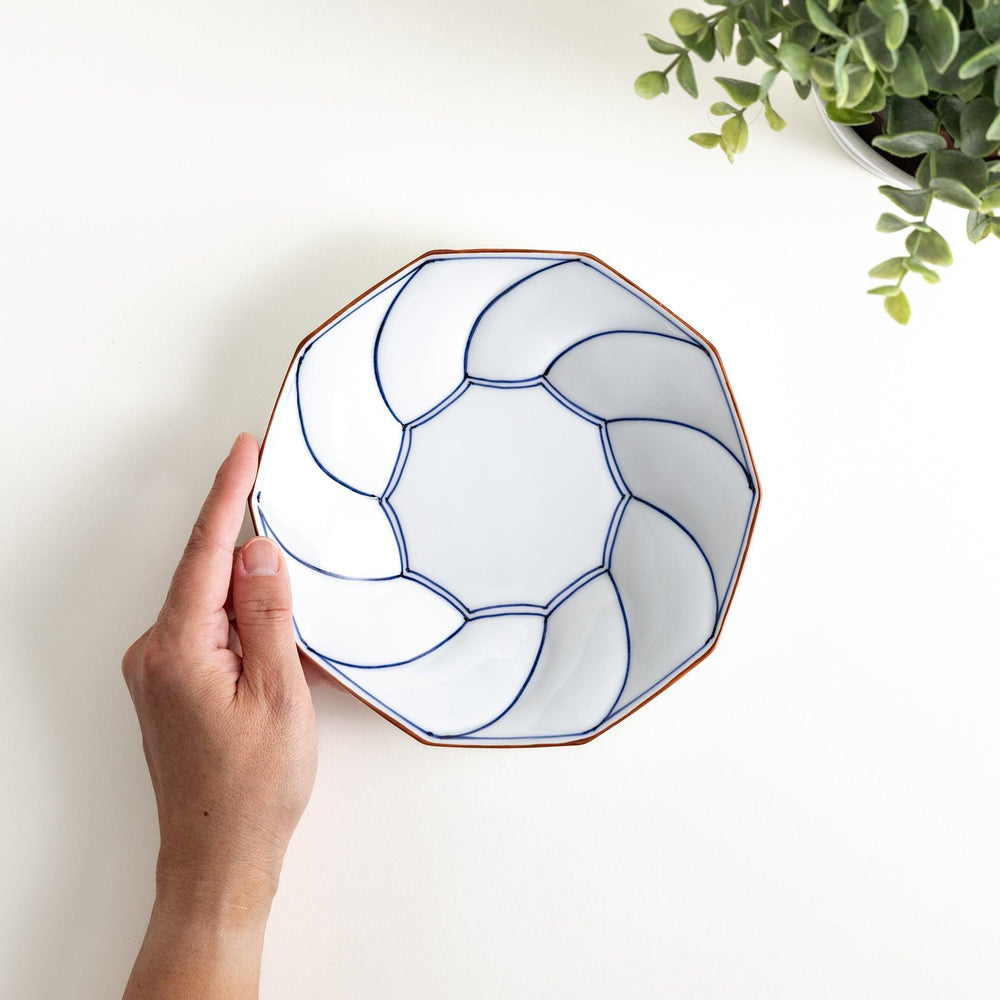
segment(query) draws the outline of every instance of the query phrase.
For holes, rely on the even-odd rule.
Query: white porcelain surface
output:
[[[420,740],[458,745],[523,745],[584,741],[613,724],[712,648],[747,545],[758,493],[749,451],[713,349],[675,317],[593,258],[567,254],[485,251],[425,256],[381,284],[306,340],[294,359],[271,421],[251,506],[257,528],[281,544],[290,564],[298,639],[305,651],[349,689]]]

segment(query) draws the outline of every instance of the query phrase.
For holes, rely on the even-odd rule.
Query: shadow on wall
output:
[[[342,305],[427,248],[403,239],[383,240],[357,234],[302,248],[275,268],[265,262],[206,323],[204,336],[214,342],[214,363],[190,371],[190,382],[174,394],[178,403],[152,421],[118,437],[113,448],[95,440],[88,484],[67,483],[64,495],[50,498],[45,539],[34,539],[33,551],[53,554],[54,565],[45,589],[24,598],[35,615],[22,623],[31,643],[21,667],[27,684],[26,720],[52,775],[43,812],[50,822],[42,835],[53,842],[44,871],[18,872],[5,902],[20,915],[21,940],[7,943],[23,971],[10,970],[11,996],[114,997],[123,987],[143,933],[151,904],[158,839],[155,806],[142,754],[139,732],[118,666],[125,649],[154,619],[186,537],[215,469],[238,430],[247,429],[261,437],[286,368],[299,341]],[[329,688],[316,699],[322,729],[324,714],[351,740],[351,731],[389,726],[345,694]]]

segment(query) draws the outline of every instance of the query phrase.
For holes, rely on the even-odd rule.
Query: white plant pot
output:
[[[826,113],[825,104],[814,89],[813,96],[820,109],[822,118],[830,132],[838,143],[853,160],[881,179],[886,183],[910,189],[918,187],[915,178],[897,167],[884,158],[849,126],[833,122]]]

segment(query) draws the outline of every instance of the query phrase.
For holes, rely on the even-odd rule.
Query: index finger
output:
[[[251,435],[243,433],[238,436],[230,452],[218,470],[214,482],[195,523],[182,557],[173,576],[164,607],[166,613],[208,615],[223,609],[227,598],[232,571],[233,552],[243,520],[244,507],[256,476],[259,447]]]

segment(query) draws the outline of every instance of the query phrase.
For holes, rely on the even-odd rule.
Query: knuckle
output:
[[[278,595],[266,593],[244,595],[240,605],[240,616],[244,622],[283,622],[291,619],[292,612],[290,602]]]

